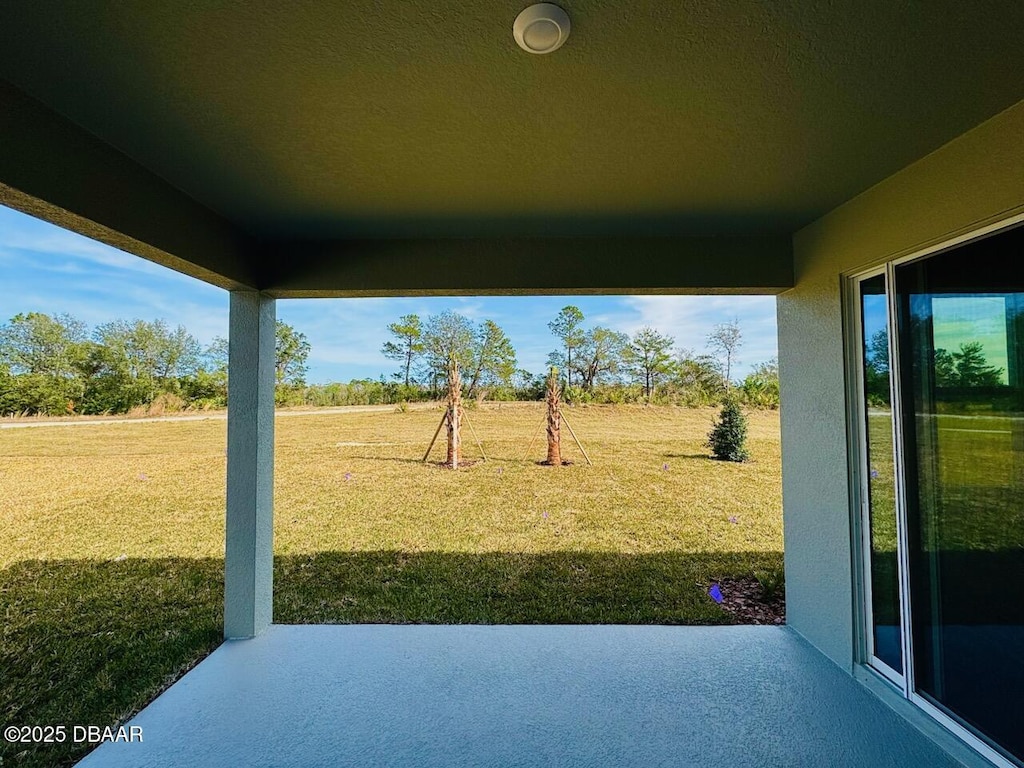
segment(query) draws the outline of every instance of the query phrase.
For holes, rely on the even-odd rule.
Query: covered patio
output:
[[[143,743],[105,743],[79,764],[85,768],[264,765],[281,767],[352,766],[699,766],[703,768],[759,768],[763,766],[831,766],[837,768],[951,768],[960,764],[787,627],[492,626],[277,626],[253,640],[227,642],[130,722],[142,728]]]
[[[933,498],[976,499],[979,486],[1011,507],[983,546],[955,541],[1015,595],[1021,558],[1019,472],[976,480],[963,458],[977,444],[999,455],[995,468],[1018,466],[1024,450],[1015,421],[1024,399],[1024,312],[1019,238],[1024,211],[1024,3],[1006,0],[983,4],[862,2],[565,2],[573,32],[556,52],[538,56],[517,48],[511,27],[522,6],[494,0],[441,8],[423,0],[341,4],[89,4],[41,0],[0,9],[0,202],[231,291],[224,645],[138,716],[145,743],[105,745],[84,766],[259,765],[1022,765],[1024,746],[1012,722],[1024,701],[997,668],[953,642],[962,626],[1021,630],[1020,600],[978,602],[926,589],[927,563],[956,577],[956,557],[935,558],[949,542],[913,537]],[[541,294],[777,294],[781,383],[787,627],[289,627],[273,625],[274,329],[277,298]],[[960,405],[983,405],[1001,421],[959,443],[946,435],[921,444],[942,471],[922,478],[951,492],[917,497],[910,439],[917,407],[948,406],[934,380],[912,380],[941,346],[905,313],[933,297],[911,287],[936,284],[938,299],[978,294],[998,299],[999,371],[988,390],[960,392]],[[875,586],[873,479],[864,415],[864,297],[882,297],[886,407],[891,428],[888,581]],[[903,263],[946,254],[961,271],[934,259],[910,275]],[[1020,647],[1003,645],[999,663],[1019,670]],[[957,252],[975,241],[1006,247]]]

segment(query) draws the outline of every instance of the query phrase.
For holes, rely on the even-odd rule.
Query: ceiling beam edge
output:
[[[264,244],[261,261],[268,267],[263,290],[282,298],[426,295],[603,294],[776,294],[793,287],[792,239],[789,235],[761,236],[513,238],[487,239],[348,240],[325,242],[279,242]]]
[[[255,287],[255,278],[246,262],[247,240],[225,220],[145,168],[8,83],[0,79],[0,203],[225,289]]]

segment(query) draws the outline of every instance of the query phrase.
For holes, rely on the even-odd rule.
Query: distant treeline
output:
[[[38,415],[111,414],[221,408],[226,405],[228,346],[227,339],[217,338],[205,349],[182,325],[171,329],[164,321],[120,320],[100,325],[90,331],[85,324],[66,314],[51,316],[35,312],[17,315],[0,327],[0,415]],[[277,323],[277,383],[282,391],[303,385],[310,345],[303,335],[287,324]]]
[[[717,325],[705,340],[706,354],[676,347],[675,339],[647,326],[631,335],[603,326],[586,324],[582,310],[570,304],[546,325],[560,346],[548,355],[547,365],[557,367],[563,380],[565,399],[579,403],[652,403],[697,406],[718,404],[731,391],[753,407],[776,408],[779,402],[778,371],[775,359],[761,363],[740,383],[731,379],[743,337],[737,321]],[[415,314],[405,315],[387,327],[392,338],[382,346],[382,354],[399,364],[390,382],[381,383],[383,398],[393,391],[400,400],[437,398],[446,373],[448,359],[454,357],[460,364],[467,397],[485,397],[492,400],[541,400],[546,372],[532,372],[517,368],[516,353],[503,330],[490,319],[477,324],[455,312],[444,312],[422,320]]]
[[[0,326],[0,415],[46,415],[152,413],[223,408],[228,398],[228,341],[218,337],[206,348],[182,326],[171,328],[162,320],[113,321],[91,329],[67,314],[25,313]],[[517,367],[516,352],[504,331],[491,319],[475,323],[459,313],[444,312],[421,321],[417,315],[406,315],[387,327],[392,337],[380,351],[399,365],[391,376],[310,386],[304,381],[311,347],[304,334],[278,320],[276,344],[277,404],[283,406],[332,406],[389,404],[442,398],[448,359],[459,360],[467,399],[509,400],[542,400],[546,372],[531,372]],[[706,341],[709,354],[675,348],[675,339],[648,327],[631,336],[599,325],[587,327],[580,309],[568,305],[547,326],[560,344],[547,361],[561,371],[567,401],[579,403],[647,403],[697,406],[718,404],[730,391],[753,407],[778,407],[778,374],[774,360],[760,364],[741,383],[730,380],[742,336],[737,322],[718,325]]]

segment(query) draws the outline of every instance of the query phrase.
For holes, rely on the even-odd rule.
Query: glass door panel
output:
[[[1018,759],[1024,759],[1024,259],[1024,227],[895,268],[899,344],[914,680],[915,691]]]
[[[865,486],[866,494],[866,566],[870,604],[871,655],[898,674],[903,671],[897,542],[896,492],[893,441],[893,415],[890,391],[890,365],[888,303],[884,274],[860,281],[861,361],[864,423],[863,431],[866,448]]]

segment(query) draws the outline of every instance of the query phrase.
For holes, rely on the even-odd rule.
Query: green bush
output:
[[[2,415],[44,415],[63,416],[79,409],[82,392],[80,384],[74,379],[68,379],[37,373],[26,373],[15,375],[6,374],[0,379],[0,404],[3,404]]]
[[[748,406],[756,408],[778,409],[780,401],[780,392],[777,360],[773,359],[755,367],[753,371],[746,377],[741,386],[743,400]]]
[[[275,388],[275,405],[278,407],[290,407],[305,405],[304,390],[304,386],[287,383],[278,383]]]
[[[562,401],[572,404],[585,404],[593,402],[594,398],[593,393],[580,386],[574,385],[569,385],[563,387],[562,394]]]
[[[717,421],[710,432],[706,446],[711,448],[714,459],[737,462],[743,462],[749,460],[749,453],[746,447],[747,425],[746,418],[738,402],[734,397],[730,397],[724,402]]]
[[[743,382],[741,386],[744,400],[750,407],[768,409],[778,409],[780,399],[778,378],[772,379],[751,374]]]
[[[494,402],[511,402],[517,400],[516,391],[512,386],[495,386],[488,389],[486,393],[486,400]]]
[[[640,385],[632,384],[605,384],[593,388],[593,403],[617,405],[636,403],[643,401],[643,389]]]

